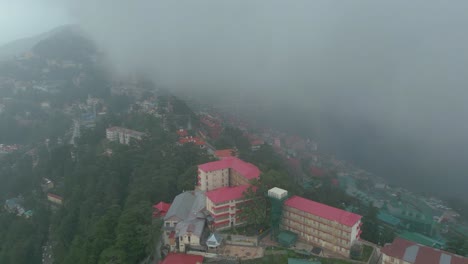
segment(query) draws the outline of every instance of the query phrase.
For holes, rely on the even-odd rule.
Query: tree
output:
[[[250,187],[246,190],[244,194],[244,198],[246,201],[243,207],[241,212],[240,217],[245,219],[248,225],[253,225],[257,228],[261,227],[266,225],[268,220],[268,206],[267,201],[265,197],[258,187],[259,185],[257,181]]]
[[[377,221],[378,208],[372,205],[368,208],[368,213],[364,216],[363,221],[361,238],[376,244],[379,244],[380,232],[381,232],[378,227],[378,219]]]

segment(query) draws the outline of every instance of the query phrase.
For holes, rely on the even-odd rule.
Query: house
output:
[[[241,186],[227,187],[223,187],[212,190],[205,193],[206,197],[206,208],[210,213],[214,220],[213,226],[216,230],[220,230],[244,224],[246,222],[241,219],[240,214],[242,206],[246,201],[244,197],[244,193],[251,185],[239,185]]]
[[[190,248],[200,250],[205,250],[204,246],[206,219],[209,214],[205,209],[205,193],[198,191],[187,191],[176,196],[164,218],[163,235],[164,244],[168,246],[171,252],[184,252]]]
[[[53,203],[58,205],[62,205],[63,203],[63,198],[57,195],[50,193],[48,193],[47,196],[48,200]]]
[[[23,199],[17,198],[13,198],[6,200],[4,206],[5,210],[9,212],[9,213],[13,213],[19,215],[25,214],[24,213],[25,211],[22,205],[21,206],[22,200]]]
[[[204,256],[186,254],[176,253],[171,253],[166,256],[166,258],[159,264],[202,264],[204,259]]]
[[[323,204],[297,196],[293,196],[284,202],[281,226],[284,230],[290,231],[296,233],[301,241],[322,247],[344,256],[349,256],[351,247],[359,238],[361,233],[360,226],[362,225],[361,220],[362,216]]]
[[[130,144],[131,139],[132,140],[141,140],[145,134],[144,133],[129,129],[125,128],[119,127],[114,126],[106,129],[106,138],[110,141],[117,141],[121,144],[126,144],[126,145]]]
[[[169,204],[164,202],[160,202],[157,204],[153,205],[153,217],[164,217],[168,211],[171,205],[172,204]]]
[[[187,137],[183,137],[179,138],[178,143],[180,145],[184,145],[189,143],[193,143],[194,144],[202,149],[206,147],[205,146],[206,142],[201,138],[200,137],[186,136]]]
[[[398,237],[390,244],[385,245],[381,250],[382,256],[381,264],[468,264],[468,258],[467,258],[444,251],[419,244]]]
[[[196,188],[203,191],[208,191],[223,187],[245,185],[250,184],[250,181],[254,179],[259,179],[260,171],[255,165],[241,160],[235,157],[228,157],[221,160],[207,163],[198,166],[198,179]]]

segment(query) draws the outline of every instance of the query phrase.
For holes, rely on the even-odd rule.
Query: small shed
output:
[[[220,246],[222,244],[223,238],[220,234],[216,233],[212,233],[208,239],[207,239],[206,243],[209,249],[210,248],[216,248]]]
[[[277,240],[279,244],[285,247],[290,247],[296,243],[298,236],[297,234],[289,231],[284,230],[280,232],[277,237]]]

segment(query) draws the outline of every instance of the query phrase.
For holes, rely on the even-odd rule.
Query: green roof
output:
[[[289,258],[288,259],[288,264],[321,264],[321,262],[319,261],[310,261],[305,259]]]
[[[298,235],[292,232],[288,231],[281,231],[277,237],[278,243],[279,243],[284,246],[289,247],[293,245],[297,240]]]
[[[410,232],[404,232],[398,235],[398,236],[404,239],[415,242],[419,244],[427,246],[432,247],[440,248],[445,246],[445,242],[440,240],[437,240],[421,234],[420,233]]]
[[[379,220],[387,224],[394,226],[398,226],[400,224],[401,220],[389,214],[383,212],[379,212],[378,217],[377,215],[378,220]]]

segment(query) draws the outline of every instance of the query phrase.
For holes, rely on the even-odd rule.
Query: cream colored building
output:
[[[361,216],[353,213],[319,203],[298,196],[294,196],[285,201],[283,208],[281,227],[286,230],[296,233],[301,241],[322,247],[347,257],[349,256],[351,247],[354,242],[358,240],[361,232],[360,228],[361,224]]]

